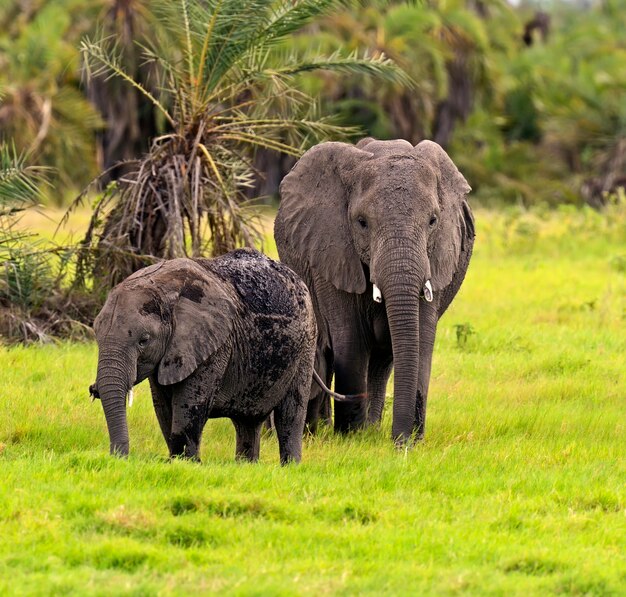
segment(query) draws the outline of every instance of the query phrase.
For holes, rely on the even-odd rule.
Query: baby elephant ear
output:
[[[471,187],[450,158],[440,145],[431,141],[422,141],[415,148],[415,154],[427,162],[434,171],[437,178],[437,192],[440,209],[440,220],[435,235],[435,240],[431,257],[431,279],[433,290],[441,290],[449,285],[455,272],[458,268],[460,256],[466,245],[467,241],[474,238],[474,220],[470,209],[465,197],[471,191]]]
[[[353,243],[348,213],[351,172],[363,161],[372,155],[346,143],[328,142],[317,145],[306,152],[291,171],[283,180],[280,188],[281,202],[275,225],[275,232],[279,253],[301,256],[310,267],[337,288],[350,293],[363,293],[367,287],[362,265]]]
[[[183,260],[188,263],[176,273],[175,292],[170,292],[174,297],[172,309],[172,336],[158,368],[158,382],[163,385],[178,383],[189,376],[227,342],[232,332],[236,309],[233,299],[227,294],[222,281],[194,262]]]
[[[165,261],[161,261],[156,263],[142,268],[138,270],[126,278],[125,281],[138,280],[146,276],[149,276],[158,272],[167,262]]]

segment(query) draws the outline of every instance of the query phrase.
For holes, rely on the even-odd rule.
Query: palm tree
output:
[[[579,174],[584,189],[596,187],[596,193],[583,193],[587,201],[597,207],[604,203],[603,193],[611,191],[617,186],[623,186],[626,175],[626,75],[624,67],[626,56],[622,33],[626,24],[622,1],[586,11],[584,20],[580,18],[580,10],[571,9],[564,24],[550,39],[550,43],[533,49],[532,57],[536,62],[536,85],[533,90],[538,103],[542,106],[542,125],[546,141],[557,147],[565,158],[570,170]]]
[[[85,39],[81,48],[90,75],[117,77],[152,101],[168,132],[152,140],[151,150],[136,163],[135,171],[110,187],[96,206],[84,245],[95,249],[95,263],[87,263],[85,251],[78,273],[92,271],[96,279],[106,287],[122,279],[142,263],[140,256],[176,257],[186,255],[219,254],[242,244],[253,245],[257,235],[245,202],[244,190],[253,180],[252,156],[258,147],[296,156],[309,144],[341,135],[342,129],[315,115],[315,100],[293,85],[298,74],[320,69],[366,74],[408,85],[409,79],[382,55],[371,57],[336,52],[329,56],[288,53],[283,42],[307,24],[341,3],[337,0],[251,0],[243,5],[240,0],[155,0],[150,4],[156,40],[142,47],[142,58],[155,72],[157,93],[152,92],[125,70],[117,38]]]
[[[467,119],[477,101],[488,92],[493,76],[488,69],[492,44],[497,47],[502,45],[500,37],[505,34],[510,37],[514,27],[504,21],[511,21],[511,10],[504,0],[491,1],[488,8],[479,0],[453,0],[443,3],[410,3],[399,1],[368,0],[368,2],[350,3],[291,41],[292,48],[320,47],[329,54],[345,47],[349,51],[368,51],[371,55],[387,55],[410,76],[414,83],[409,87],[356,75],[349,77],[323,73],[311,73],[303,84],[312,90],[321,90],[323,113],[336,114],[338,123],[358,128],[361,132],[377,138],[404,138],[416,144],[425,138],[433,138],[444,146],[448,145],[456,128]],[[267,173],[250,194],[259,193],[276,194],[279,182],[293,163],[265,150],[257,154],[256,163]]]

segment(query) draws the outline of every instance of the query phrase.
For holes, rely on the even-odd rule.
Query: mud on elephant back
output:
[[[335,429],[342,432],[381,421],[389,373],[395,367],[392,436],[400,445],[424,435],[426,406],[437,323],[460,288],[468,267],[475,238],[474,219],[465,195],[472,189],[444,150],[435,142],[423,141],[414,147],[405,140],[381,141],[367,138],[354,145],[331,142],[318,145],[307,151],[281,184],[281,203],[275,223],[275,236],[280,258],[304,279],[312,295],[318,327],[316,368],[328,386],[335,375],[335,390],[342,394],[368,393],[366,402],[334,403]],[[329,417],[329,398],[313,384],[308,415],[309,425],[314,428],[320,416]]]
[[[315,350],[316,324],[309,293],[303,282],[286,266],[273,261],[251,249],[241,249],[215,259],[176,259],[155,264],[133,274],[112,290],[94,325],[99,349],[97,379],[90,391],[102,401],[110,438],[110,453],[129,454],[129,440],[126,413],[126,397],[132,387],[148,377],[156,416],[171,455],[198,459],[201,435],[208,418],[230,417],[236,430],[236,457],[256,461],[259,455],[261,425],[273,410],[281,462],[300,461],[304,426]]]

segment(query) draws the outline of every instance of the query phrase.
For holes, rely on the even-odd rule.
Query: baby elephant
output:
[[[113,289],[94,324],[99,350],[97,379],[89,391],[102,401],[109,433],[111,454],[128,455],[129,443],[126,415],[126,397],[133,386],[148,377],[157,418],[171,455],[198,459],[202,430],[208,418],[229,417],[236,428],[236,457],[256,461],[259,455],[261,425],[273,409],[281,462],[300,461],[303,431],[311,381],[315,349],[316,325],[310,296],[304,283],[288,268],[251,249],[241,249],[215,259],[176,259],[149,266],[133,274]]]

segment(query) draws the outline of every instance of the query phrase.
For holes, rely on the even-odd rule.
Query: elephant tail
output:
[[[367,398],[367,393],[351,394],[340,394],[333,391],[328,388],[315,370],[313,368],[313,377],[319,386],[326,392],[338,401],[353,401]]]

